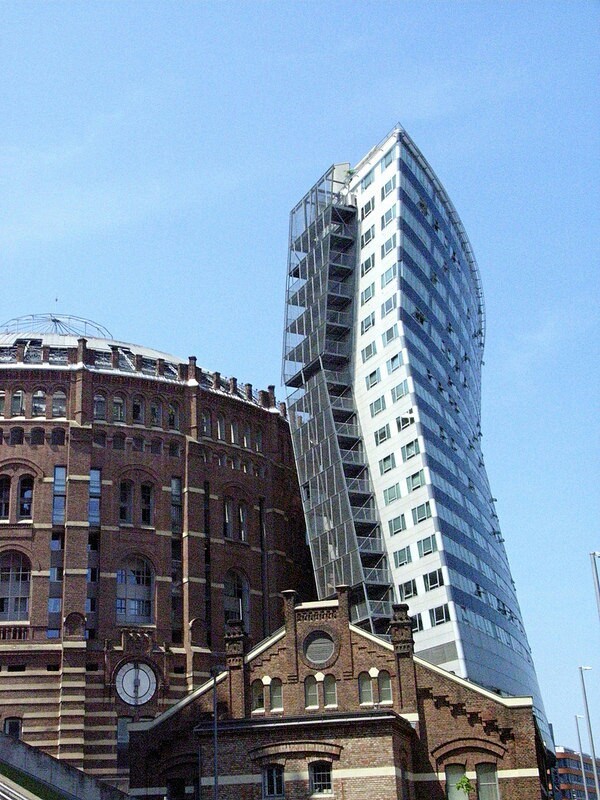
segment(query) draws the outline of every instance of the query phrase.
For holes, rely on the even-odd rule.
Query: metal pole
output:
[[[213,792],[213,796],[214,800],[218,800],[218,731],[217,708],[217,684],[216,680],[218,672],[217,668],[210,668],[213,675],[213,771],[214,775]]]
[[[592,668],[588,667],[579,666],[584,702],[584,707],[591,752],[593,773],[596,792],[596,797],[600,799],[600,789],[594,744],[591,725],[585,684],[583,672]]]
[[[580,760],[583,781],[585,796],[585,800],[589,800],[589,796],[587,787],[587,783],[585,773],[585,769],[583,757],[583,753],[579,728],[578,719],[583,717],[580,715],[575,715],[575,719],[577,732]]]
[[[599,550],[594,552],[590,553],[590,556],[594,581],[596,600],[599,618],[600,620],[600,579],[598,574],[598,570],[597,559],[600,559],[600,554]]]

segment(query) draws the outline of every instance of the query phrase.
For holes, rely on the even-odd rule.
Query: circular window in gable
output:
[[[324,664],[332,658],[335,646],[332,637],[327,633],[323,631],[314,631],[305,638],[304,645],[304,655],[307,660],[313,664],[318,665]]]

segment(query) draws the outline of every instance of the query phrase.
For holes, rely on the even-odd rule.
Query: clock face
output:
[[[136,706],[146,703],[153,697],[156,690],[156,677],[154,672],[148,664],[141,662],[128,662],[120,667],[116,675],[115,682],[117,693],[122,700],[130,705]]]

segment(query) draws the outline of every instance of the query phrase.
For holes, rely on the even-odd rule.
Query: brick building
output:
[[[566,800],[597,800],[592,761],[591,755],[561,746],[556,746],[556,765],[553,771],[558,792],[557,796]],[[596,771],[600,774],[600,758],[596,758]]]
[[[166,354],[115,341],[85,322],[86,337],[70,332],[61,321],[30,318],[29,325],[0,335],[0,722],[3,730],[87,772],[125,788],[127,784],[127,723],[162,713],[207,679],[212,662],[223,659],[225,622],[240,617],[251,641],[263,640],[282,624],[279,592],[292,582],[303,583],[310,595],[312,579],[287,421],[275,400],[273,388],[255,393],[251,386],[201,370],[192,356],[186,364]]]
[[[341,800],[485,800],[537,800],[548,797],[545,754],[529,697],[502,697],[414,656],[411,618],[406,605],[394,606],[389,642],[349,623],[348,587],[339,587],[337,599],[297,604],[295,591],[284,591],[285,626],[249,650],[242,624],[230,623],[226,639],[226,668],[153,721],[136,723],[131,728],[131,794],[135,797],[156,798],[212,797],[214,787],[213,702],[217,710],[218,795],[221,800],[298,800],[310,797],[332,797]],[[467,779],[471,786],[468,794],[456,786]]]

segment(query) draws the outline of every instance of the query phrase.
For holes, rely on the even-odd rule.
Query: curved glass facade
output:
[[[481,451],[481,370],[485,331],[485,314],[479,273],[468,239],[451,201],[425,159],[403,129],[398,127],[352,169],[348,164],[334,165],[291,212],[284,367],[295,451],[319,596],[328,597],[339,583],[351,585],[352,620],[385,634],[392,601],[407,601],[414,623],[416,653],[421,657],[503,694],[532,694],[543,729],[547,731],[540,694]]]

